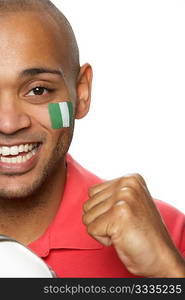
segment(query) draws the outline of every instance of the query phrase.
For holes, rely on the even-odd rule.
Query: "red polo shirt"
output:
[[[44,234],[40,238],[29,245],[30,248],[41,257],[54,270],[58,277],[106,277],[136,277],[126,269],[119,259],[113,247],[105,247],[92,238],[87,234],[86,229],[82,222],[82,210],[83,204],[88,198],[88,188],[103,181],[82,167],[68,155],[67,158],[67,179],[63,197],[57,215]],[[185,256],[185,216],[175,208],[167,204],[157,200],[156,203],[167,226],[173,240],[180,252]]]

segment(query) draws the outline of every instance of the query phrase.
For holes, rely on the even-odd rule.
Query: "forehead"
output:
[[[34,65],[43,65],[47,63],[47,66],[51,65],[52,67],[65,64],[67,53],[67,45],[64,30],[53,19],[45,14],[41,14],[33,12],[17,12],[15,13],[10,13],[0,16],[0,61],[1,69],[10,67],[24,68],[23,64],[27,67]]]

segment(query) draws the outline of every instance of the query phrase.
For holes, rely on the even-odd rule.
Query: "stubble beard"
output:
[[[23,186],[23,184],[19,190],[12,190],[7,187],[6,188],[2,187],[0,189],[0,203],[4,202],[5,201],[7,205],[10,200],[12,206],[12,200],[20,200],[22,203],[23,199],[26,203],[26,198],[30,203],[30,198],[32,198],[32,204],[34,204],[34,199],[38,198],[38,194],[39,194],[46,189],[48,189],[48,193],[52,185],[51,180],[54,176],[56,169],[60,168],[60,166],[63,167],[62,163],[69,148],[69,146],[71,142],[73,133],[71,132],[70,136],[65,135],[67,136],[63,137],[63,136],[60,137],[56,146],[53,150],[47,163],[44,165],[43,170],[41,170],[38,177],[32,182],[28,185]],[[65,142],[63,142],[64,137],[65,138]],[[8,182],[8,175],[7,177],[7,184]]]

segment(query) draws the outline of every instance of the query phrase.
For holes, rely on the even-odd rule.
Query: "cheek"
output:
[[[55,130],[58,130],[62,128],[68,128],[72,127],[73,121],[73,106],[72,102],[68,101],[67,102],[63,101],[64,102],[50,103],[44,106],[32,106],[28,113],[32,113],[32,117],[33,117],[44,126],[48,128],[51,128]]]
[[[45,106],[34,106],[30,108],[29,109],[29,114],[31,118],[41,125],[41,126],[46,128],[50,130],[52,129],[51,122],[48,110],[48,106],[47,105]]]
[[[30,108],[29,114],[32,119],[35,126],[39,126],[38,130],[42,130],[42,129],[47,132],[47,141],[46,146],[48,149],[55,147],[59,142],[60,141],[61,143],[62,136],[64,136],[67,134],[63,131],[65,131],[65,129],[60,129],[56,130],[52,128],[52,125],[48,109],[48,105],[44,106],[37,106],[39,107],[34,106],[31,110]]]
[[[49,111],[48,104],[47,105],[37,106],[33,106],[27,107],[27,111],[29,111],[29,115],[32,119],[32,124],[34,128],[38,127],[38,131],[42,130],[42,127],[47,133],[47,142],[45,145],[48,151],[48,153],[49,153],[51,149],[56,148],[56,152],[60,151],[65,152],[69,147],[72,139],[73,131],[73,127],[72,123],[71,126],[64,128],[53,129],[52,127],[52,123]]]

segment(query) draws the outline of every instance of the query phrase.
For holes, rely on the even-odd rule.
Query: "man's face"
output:
[[[33,13],[11,13],[0,17],[0,154],[0,197],[8,198],[29,196],[34,190],[38,189],[48,176],[52,176],[64,161],[64,155],[68,149],[72,136],[73,128],[68,128],[57,130],[52,130],[48,110],[48,103],[65,101],[69,99],[69,94],[62,73],[66,67],[65,64],[65,41],[50,20],[43,16],[41,17]]]

